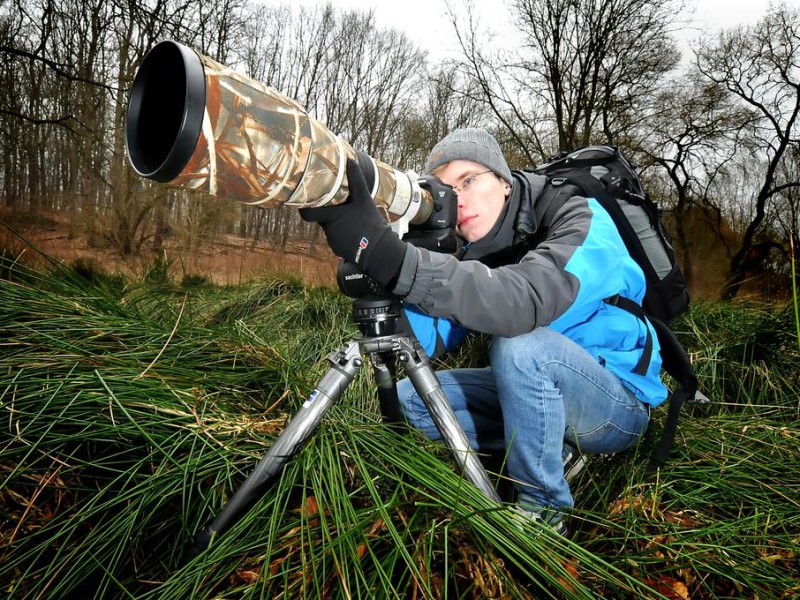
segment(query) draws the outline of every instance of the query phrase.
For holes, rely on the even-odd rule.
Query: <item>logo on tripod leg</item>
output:
[[[314,389],[303,404],[301,408],[306,408],[312,404],[319,394],[319,391],[316,389]]]

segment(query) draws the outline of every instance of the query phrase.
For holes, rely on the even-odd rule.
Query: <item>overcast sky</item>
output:
[[[333,6],[344,9],[374,9],[377,24],[382,27],[393,27],[405,31],[411,40],[430,53],[433,60],[446,54],[448,47],[453,48],[452,31],[446,12],[446,0],[331,0]],[[709,33],[724,27],[754,23],[766,13],[771,0],[695,0],[696,8],[692,27],[693,31],[686,31],[686,39],[689,43],[702,31]],[[496,0],[475,0],[482,21],[494,29],[501,40],[507,13],[506,2]],[[291,0],[292,6],[324,4],[324,0]],[[287,0],[261,0],[267,3],[283,4]],[[788,0],[789,4],[800,2],[800,0]],[[454,0],[454,4],[459,4],[459,0]]]

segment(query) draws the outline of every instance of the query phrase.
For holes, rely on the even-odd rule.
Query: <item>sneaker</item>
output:
[[[552,511],[546,511],[550,513],[546,517],[544,512],[535,510],[526,505],[515,504],[514,509],[516,513],[528,521],[549,525],[554,533],[563,537],[567,536],[569,532],[567,523],[563,514]]]
[[[567,482],[569,482],[577,476],[583,469],[587,462],[586,456],[582,454],[576,449],[569,446],[565,445],[563,462],[564,466],[564,476]]]

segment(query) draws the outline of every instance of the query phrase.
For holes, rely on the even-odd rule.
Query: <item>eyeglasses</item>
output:
[[[475,182],[477,178],[484,174],[492,172],[491,170],[486,170],[486,171],[474,174],[469,175],[462,181],[460,185],[456,186],[451,186],[456,193],[460,194],[469,190],[469,189]]]

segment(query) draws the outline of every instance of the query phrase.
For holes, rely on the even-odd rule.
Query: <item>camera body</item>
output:
[[[460,250],[460,240],[456,234],[457,218],[457,196],[452,187],[441,182],[437,177],[430,175],[419,177],[418,183],[421,188],[428,191],[432,199],[432,209],[428,218],[421,224],[410,224],[408,232],[403,236],[404,240],[418,247],[444,253],[453,254]]]

